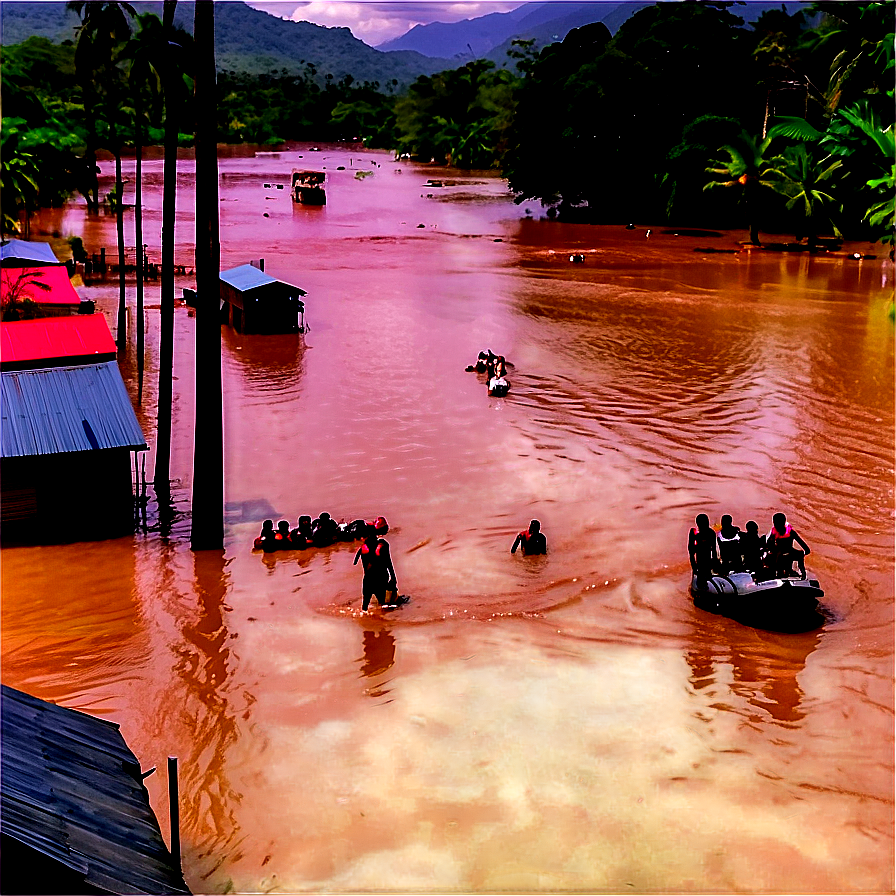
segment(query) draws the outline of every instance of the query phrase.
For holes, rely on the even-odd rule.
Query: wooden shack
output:
[[[304,290],[274,278],[252,265],[246,264],[220,273],[220,298],[222,305],[222,314],[229,325],[241,333],[277,333],[304,332],[304,303],[301,299],[307,294]]]
[[[0,323],[0,517],[4,542],[17,541],[52,543],[121,536],[134,530],[134,506],[131,453],[148,448],[115,359],[115,345],[102,315],[79,316]]]
[[[166,847],[144,784],[140,764],[114,723],[50,703],[4,685],[0,687],[0,840],[2,844],[0,892],[22,894],[190,894],[182,873]]]

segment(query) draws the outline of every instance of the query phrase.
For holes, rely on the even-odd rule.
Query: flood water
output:
[[[2,674],[4,683],[116,722],[144,768],[160,767],[146,782],[167,838],[165,756],[179,756],[184,870],[193,892],[714,892],[861,893],[893,892],[894,328],[887,315],[895,277],[889,259],[754,252],[705,254],[695,247],[733,248],[745,232],[679,237],[645,221],[633,229],[551,223],[535,203],[514,206],[501,179],[393,162],[387,153],[299,149],[220,160],[222,268],[264,257],[266,272],[307,290],[305,336],[246,336],[222,328],[227,522],[224,552],[189,552],[194,322],[187,306],[177,307],[172,470],[179,516],[168,536],[153,528],[116,541],[2,550]],[[760,631],[696,609],[688,595],[687,529],[700,511],[768,526],[781,509],[813,548],[807,563],[825,588],[823,626],[799,635]],[[340,520],[386,515],[399,586],[413,601],[395,613],[362,615],[354,545],[266,556],[250,551],[261,522],[327,511]],[[86,218],[80,202],[44,215],[35,229],[81,235],[88,249],[115,245],[114,217]],[[158,288],[147,288],[147,388],[138,416],[153,447],[157,372]],[[507,398],[489,398],[482,378],[463,369],[487,346],[513,361]],[[287,193],[292,167],[327,167],[327,207],[295,206]],[[192,162],[180,174],[178,258],[192,262]],[[162,162],[146,162],[147,243],[158,244]],[[550,553],[530,559],[508,552],[517,531],[541,519]],[[115,329],[117,287],[84,288]],[[122,371],[136,400],[134,333]],[[62,501],[59,518],[77,528],[77,510]]]

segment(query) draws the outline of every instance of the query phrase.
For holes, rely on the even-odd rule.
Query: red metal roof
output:
[[[65,265],[55,266],[20,268],[0,268],[0,305],[7,305],[9,294],[21,277],[24,284],[18,299],[30,298],[38,304],[79,304],[81,300],[71,283]],[[44,284],[50,289],[42,289],[38,284]]]
[[[21,365],[34,366],[33,362],[43,360],[61,360],[69,363],[72,358],[88,358],[92,362],[114,358],[117,349],[103,314],[92,314],[19,321],[0,322],[0,364],[6,369]]]

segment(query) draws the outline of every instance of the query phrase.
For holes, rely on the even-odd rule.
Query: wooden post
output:
[[[168,756],[169,815],[170,819],[170,851],[177,868],[181,868],[180,832],[179,827],[179,806],[177,757]]]

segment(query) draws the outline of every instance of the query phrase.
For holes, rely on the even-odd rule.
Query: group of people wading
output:
[[[809,547],[792,526],[788,524],[784,513],[774,513],[772,529],[764,536],[759,535],[758,524],[752,520],[746,522],[744,531],[734,525],[730,514],[723,515],[718,532],[711,527],[707,514],[700,513],[696,518],[688,538],[688,552],[693,573],[699,579],[708,579],[717,574],[726,575],[739,572],[750,572],[756,581],[794,576],[793,563],[797,564],[800,579],[806,579],[804,559],[810,552]]]
[[[296,528],[290,530],[287,520],[281,520],[275,531],[272,520],[264,520],[261,532],[254,542],[254,548],[267,552],[329,546],[336,542],[363,539],[363,543],[355,554],[353,565],[361,561],[363,570],[362,589],[362,610],[367,613],[372,596],[382,608],[392,609],[408,602],[410,598],[398,594],[397,580],[388,543],[383,536],[389,531],[389,524],[382,515],[371,522],[359,519],[348,523],[336,523],[327,512],[313,521],[309,515],[299,516]],[[519,547],[525,556],[547,553],[546,540],[538,520],[532,520],[527,528],[518,534],[511,548],[513,554]]]
[[[466,367],[467,372],[485,373],[488,390],[490,395],[505,396],[509,390],[509,383],[506,379],[507,370],[510,365],[503,355],[496,355],[489,349],[479,352],[476,363]]]
[[[290,529],[288,521],[280,520],[275,531],[272,519],[265,520],[260,533],[254,541],[254,549],[260,549],[266,553],[283,550],[302,550],[312,547],[326,547],[337,542],[356,541],[364,537],[368,526],[372,526],[376,532],[383,534],[389,529],[384,517],[380,517],[370,523],[360,518],[349,523],[337,523],[328,512],[323,512],[314,521],[310,515],[299,516],[295,528]]]

